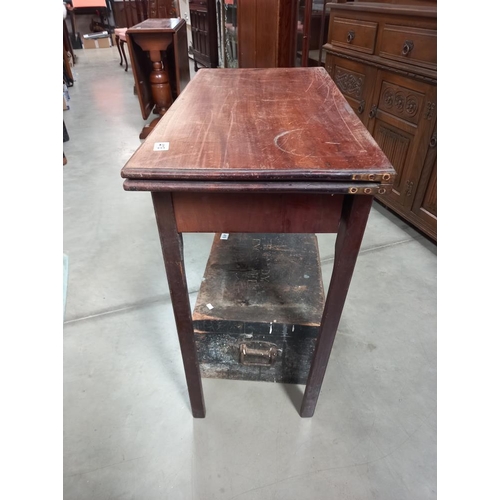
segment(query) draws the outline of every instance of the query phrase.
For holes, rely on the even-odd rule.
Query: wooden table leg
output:
[[[332,348],[351,280],[373,199],[373,196],[357,195],[359,196],[345,195],[340,224],[335,246],[334,267],[325,305],[319,334],[317,340],[300,412],[300,417],[312,417],[314,413]]]
[[[172,104],[173,102],[171,89],[167,70],[164,66],[161,57],[161,52],[158,50],[150,50],[149,53],[153,68],[150,77],[151,90],[154,103],[159,115],[157,118],[153,119],[151,123],[144,127],[140,135],[140,139],[145,139],[153,129]]]
[[[117,46],[120,57],[120,66],[124,65],[123,64],[123,60],[122,51],[120,45],[120,40],[118,35],[115,35],[116,46]]]
[[[194,336],[191,311],[183,255],[183,247],[182,236],[177,230],[171,194],[167,192],[157,193],[153,192],[152,196],[167,277],[183,361],[193,417],[200,418],[205,417],[205,407],[200,373]]]
[[[121,52],[125,61],[125,71],[128,71],[128,61],[126,56],[125,47],[125,43],[123,40],[119,40],[119,41]]]

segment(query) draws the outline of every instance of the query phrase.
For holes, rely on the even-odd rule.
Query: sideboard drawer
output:
[[[347,47],[357,51],[372,54],[374,53],[375,43],[378,23],[345,18],[335,17],[330,27],[329,39],[331,44],[336,46]]]
[[[386,24],[383,29],[379,56],[414,65],[418,65],[432,69],[435,69],[437,65],[437,31],[431,29],[411,28],[413,27]]]

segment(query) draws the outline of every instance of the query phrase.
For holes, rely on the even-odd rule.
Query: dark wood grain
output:
[[[250,0],[243,2],[239,2],[236,9],[237,21],[237,52],[238,66],[241,68],[253,68],[257,66],[256,54],[257,36],[256,34],[258,22],[258,16],[256,10],[256,0]],[[274,44],[268,49],[274,56]],[[272,2],[268,2],[270,8]]]
[[[395,173],[390,163],[323,68],[273,68],[269,69],[206,69],[200,70],[158,124],[155,129],[122,170],[122,177],[140,179],[199,179],[203,180],[227,178],[243,180],[271,179],[276,180],[380,180],[387,178],[387,184]],[[169,141],[169,151],[154,151],[154,143]]]
[[[237,2],[237,24],[238,68],[260,68],[291,67],[295,66],[295,39],[297,27],[297,0],[245,0]]]
[[[328,292],[319,335],[317,340],[311,368],[305,390],[300,413],[301,417],[312,417],[314,413],[338,327],[354,269],[372,203],[373,197],[366,197],[350,195],[344,197],[344,201],[340,225],[335,245],[334,267]]]
[[[201,379],[197,357],[189,298],[184,264],[182,239],[176,226],[171,194],[167,193],[151,193],[156,217],[163,256],[178,335],[193,416],[197,418],[205,418],[205,409]]]
[[[294,67],[295,65],[297,20],[297,3],[293,0],[282,0],[279,4],[278,23],[277,38],[278,36],[277,61],[277,67]]]

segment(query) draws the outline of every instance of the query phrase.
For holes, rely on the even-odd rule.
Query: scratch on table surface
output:
[[[356,136],[347,123],[341,113],[337,103],[335,99],[333,99],[333,101],[337,110],[339,116],[342,120],[354,139],[358,144],[360,148],[360,152],[366,152],[362,145],[359,141]]]
[[[305,155],[300,155],[286,150],[279,145],[278,142],[279,139],[293,132],[304,130],[301,128],[297,128],[299,129],[295,129],[288,131],[283,132],[274,137],[274,142],[275,146],[279,148],[282,151],[286,153],[295,155],[296,156],[303,156]]]
[[[226,141],[224,155],[222,163],[222,168],[226,168],[226,160],[228,147],[229,143],[229,139],[231,134],[231,130],[233,125],[234,119],[234,113],[233,115],[234,105],[230,113],[231,119],[230,117],[230,122],[229,129],[228,129]]]
[[[321,83],[318,88],[318,90],[322,88],[322,87],[326,85],[328,91],[323,101],[323,104],[328,99],[330,92],[331,87],[330,83],[331,83],[329,79],[328,80],[323,77],[319,78],[317,77],[321,76],[317,73],[315,73],[315,79],[320,79],[320,83]]]
[[[230,88],[227,92],[223,102],[222,102],[220,106],[221,110],[222,108],[225,104],[228,99],[228,98],[233,96],[233,90],[231,89]]]
[[[205,132],[202,143],[199,147],[198,154],[197,164],[201,165],[201,162],[200,162],[204,145],[206,141],[207,136],[210,130],[210,127],[212,123],[213,119],[213,113],[211,109],[210,112],[210,120],[209,122],[206,126]]]
[[[309,85],[305,91],[305,93],[307,93],[317,78],[316,75],[318,73],[314,72],[314,75]]]

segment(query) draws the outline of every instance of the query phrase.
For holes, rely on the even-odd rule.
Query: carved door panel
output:
[[[190,0],[189,4],[191,24],[191,36],[192,40],[193,56],[195,64],[195,71],[198,71],[198,65],[214,68],[218,66],[218,55],[217,24],[215,8],[215,0]]]
[[[378,70],[372,103],[368,113],[368,129],[395,168],[398,174],[391,193],[387,197],[388,204],[409,210],[417,190],[417,185],[425,158],[436,113],[436,87],[428,84],[384,71]]]
[[[422,171],[414,201],[411,209],[414,214],[421,219],[423,224],[429,228],[429,232],[437,239],[437,124],[430,139],[426,158]]]
[[[331,53],[326,53],[326,59],[325,68],[343,94],[350,105],[357,114],[365,126],[367,126],[370,103],[372,99],[372,92],[377,70],[373,67],[332,55]]]

